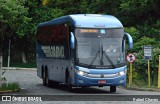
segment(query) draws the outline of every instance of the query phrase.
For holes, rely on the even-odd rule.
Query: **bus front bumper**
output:
[[[126,84],[126,74],[125,74],[121,76],[110,78],[92,78],[84,76],[78,75],[80,74],[75,74],[75,82],[73,86],[81,87],[86,86],[125,86]]]

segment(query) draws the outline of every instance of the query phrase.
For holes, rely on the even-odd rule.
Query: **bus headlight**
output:
[[[120,77],[121,76],[125,74],[125,73],[126,72],[122,71],[120,72],[119,73]]]
[[[78,75],[83,76],[87,74],[86,72],[79,70],[76,71]]]
[[[126,70],[122,71],[121,71],[117,73],[120,77],[121,76],[125,74],[126,72]]]

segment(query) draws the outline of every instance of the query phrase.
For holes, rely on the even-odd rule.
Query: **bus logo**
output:
[[[101,78],[104,78],[104,74],[101,74]]]
[[[42,46],[42,49],[46,56],[47,57],[60,58],[65,58],[64,51],[64,46]]]

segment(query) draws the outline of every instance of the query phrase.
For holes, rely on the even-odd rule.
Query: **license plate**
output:
[[[100,80],[99,79],[98,84],[106,84],[106,80]]]

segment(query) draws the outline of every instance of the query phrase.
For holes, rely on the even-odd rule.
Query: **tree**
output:
[[[158,56],[160,53],[160,41],[156,41],[156,39],[155,38],[141,37],[143,38],[139,39],[139,41],[135,43],[134,47],[134,51],[135,51],[137,55],[136,54],[137,58],[136,56],[136,62],[134,64],[134,70],[137,74],[138,72],[138,77],[136,79],[140,80],[144,79],[142,80],[147,81],[147,70],[148,64],[147,66],[147,61],[144,60],[144,46],[146,45],[150,45],[152,48],[152,60],[150,61],[151,77],[152,82],[157,82],[157,75],[158,71],[157,73],[158,65]]]
[[[13,35],[23,36],[25,34],[26,30],[27,29],[22,29],[25,24],[26,26],[29,20],[30,22],[30,18],[27,17],[28,13],[28,8],[26,8],[22,5],[24,5],[24,1],[22,0],[1,0],[0,3],[0,11],[1,9],[0,16],[0,26],[1,28],[0,33],[1,31],[0,36],[1,41],[0,44],[0,72],[2,69],[2,54],[3,40],[4,36],[8,35],[10,37],[14,37]],[[9,30],[9,34],[5,34],[8,32]],[[1,72],[0,74],[1,76]],[[1,82],[1,78],[0,81]],[[0,84],[1,86],[1,83]]]

